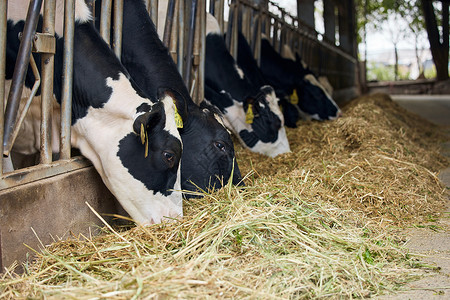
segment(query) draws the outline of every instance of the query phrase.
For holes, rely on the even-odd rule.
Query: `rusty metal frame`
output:
[[[6,42],[7,20],[7,8],[8,0],[4,1],[0,1],[0,139],[1,137],[0,146],[0,156],[3,156],[3,146],[4,124],[4,118],[5,96],[5,82],[6,54]],[[3,159],[0,159],[0,177],[3,173]],[[0,253],[0,267],[1,265],[1,252]],[[1,251],[1,246],[0,250]]]
[[[30,58],[32,46],[32,40],[36,31],[39,18],[39,14],[43,0],[32,0],[30,3],[20,45],[17,57],[17,62],[15,66],[4,117],[4,130],[2,142],[3,142],[3,155],[8,157],[14,142],[12,134],[16,126],[20,126],[16,121],[20,103],[20,101]]]

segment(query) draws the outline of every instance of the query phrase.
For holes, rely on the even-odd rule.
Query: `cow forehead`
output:
[[[167,95],[162,99],[161,98],[160,102],[163,103],[166,117],[166,121],[164,129],[172,135],[181,141],[181,138],[175,121],[176,107],[174,103],[174,99]]]

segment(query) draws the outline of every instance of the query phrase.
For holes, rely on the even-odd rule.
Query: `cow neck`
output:
[[[126,70],[121,64],[109,47],[101,38],[91,23],[81,23],[77,22],[75,27],[74,60],[74,71],[73,75],[74,81],[74,104],[72,114],[72,123],[86,115],[89,107],[96,108],[101,108],[110,99],[113,92],[111,85],[111,81],[118,81],[119,79],[129,85],[129,76]],[[138,95],[136,103],[145,101],[143,93],[133,87],[128,98],[123,98],[130,103],[133,98],[133,93]],[[130,109],[127,106],[123,106],[124,109]],[[129,115],[128,110],[125,114]]]
[[[267,82],[258,66],[256,61],[253,56],[250,46],[245,38],[239,30],[238,35],[238,56],[237,60],[238,64],[243,70],[245,74],[254,85],[261,87],[267,84]]]
[[[239,102],[243,102],[248,96],[253,96],[258,92],[256,87],[252,86],[247,77],[241,77],[236,68],[237,64],[227,49],[223,37],[216,33],[211,33],[207,35],[206,42],[206,60],[205,64],[206,68],[205,75],[205,79],[207,84],[218,92],[224,91],[229,92],[233,99]]]
[[[170,88],[175,90],[183,96],[188,105],[195,105],[190,97],[187,89],[167,49],[160,40],[154,25],[151,20],[148,14],[143,1],[139,0],[129,0],[124,1],[123,14],[123,25],[122,62],[127,69],[131,76],[147,95],[152,99],[156,99],[158,89],[167,86],[170,82]]]

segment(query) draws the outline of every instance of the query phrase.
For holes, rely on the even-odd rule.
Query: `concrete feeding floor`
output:
[[[438,230],[433,230],[428,226],[421,228],[409,228],[402,231],[408,241],[406,246],[411,252],[419,255],[420,260],[431,265],[439,268],[437,272],[432,272],[427,276],[417,281],[411,282],[404,286],[401,291],[396,294],[379,297],[379,299],[387,300],[398,299],[450,299],[450,195],[447,201],[447,208],[442,217],[438,220],[429,224],[423,224],[436,226]],[[392,95],[392,99],[406,109],[421,116],[426,119],[436,124],[441,125],[450,137],[450,95]],[[439,176],[443,183],[450,189],[450,168],[441,171]],[[450,157],[450,141],[443,145],[442,151],[445,156]]]

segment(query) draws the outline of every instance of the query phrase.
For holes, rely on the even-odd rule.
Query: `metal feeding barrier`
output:
[[[288,45],[294,52],[298,53],[304,62],[318,75],[327,77],[335,89],[344,89],[355,85],[355,71],[358,60],[353,55],[325,39],[319,40],[320,35],[315,29],[293,16],[275,2],[270,1],[266,3],[256,4],[252,1],[246,0],[230,0],[228,23],[226,27],[226,44],[233,57],[237,58],[237,35],[239,30],[243,33],[250,45],[256,60],[260,65],[260,50],[262,34],[266,36],[277,51],[281,54],[283,45]],[[210,0],[210,13],[216,17],[222,30],[225,28],[224,13],[224,0]]]

